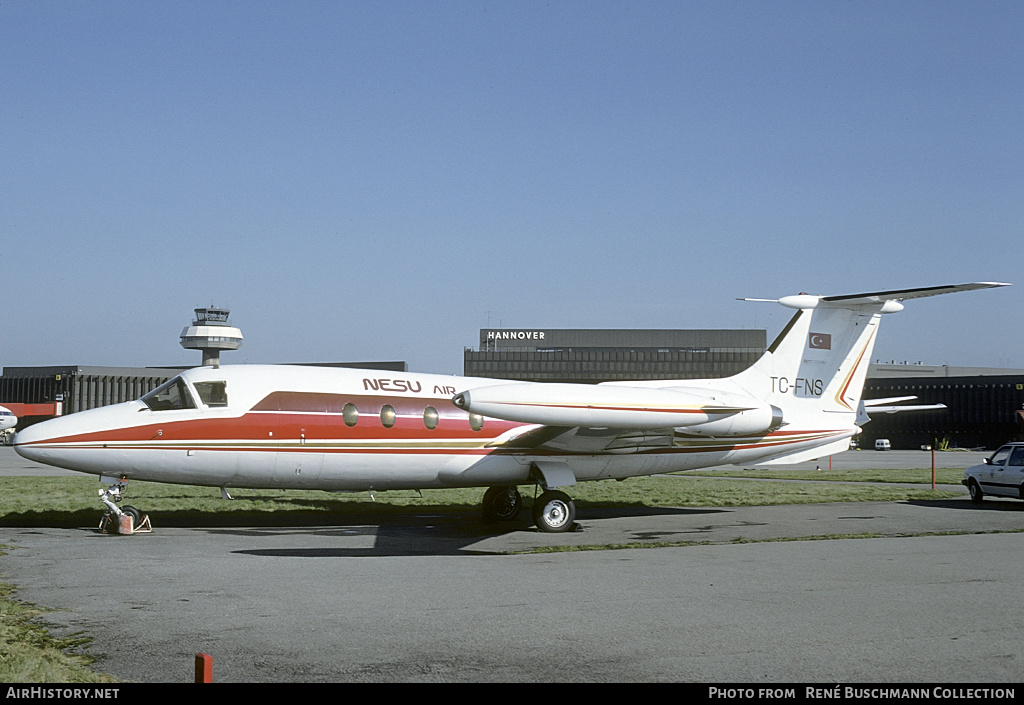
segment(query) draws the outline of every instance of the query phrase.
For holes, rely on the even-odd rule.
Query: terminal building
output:
[[[482,329],[479,348],[464,350],[464,375],[526,381],[592,383],[615,380],[634,380],[674,378],[685,379],[729,376],[745,369],[758,359],[766,347],[766,332],[762,330],[648,330],[578,329]]]

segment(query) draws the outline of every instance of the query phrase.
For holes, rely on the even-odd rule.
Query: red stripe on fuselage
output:
[[[303,438],[330,441],[435,440],[479,438],[483,443],[524,424],[489,418],[485,419],[481,430],[473,431],[468,414],[454,406],[449,399],[365,396],[306,393],[273,393],[241,417],[222,417],[211,411],[190,419],[174,420],[168,417],[161,421],[160,414],[181,415],[180,411],[152,411],[154,423],[71,435],[40,442],[46,444],[137,442],[160,440],[162,444],[177,441],[280,441],[285,443]],[[342,410],[347,403],[354,403],[359,413],[357,423],[350,427],[343,421]],[[385,427],[381,418],[381,410],[387,404],[395,410],[396,418],[393,427]],[[424,423],[424,412],[429,406],[438,413],[437,427],[429,430]]]

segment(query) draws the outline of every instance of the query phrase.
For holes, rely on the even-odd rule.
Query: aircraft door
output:
[[[274,483],[283,487],[289,487],[300,488],[316,482],[320,477],[323,461],[323,454],[319,452],[310,452],[299,450],[282,450],[277,452],[273,474]]]
[[[283,396],[281,406],[278,411],[277,452],[272,476],[274,484],[284,487],[302,488],[316,482],[320,478],[323,462],[322,444],[324,439],[326,410],[322,396],[313,394]]]

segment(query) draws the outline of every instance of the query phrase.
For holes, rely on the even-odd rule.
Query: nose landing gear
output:
[[[107,507],[107,511],[102,516],[98,528],[101,533],[115,533],[123,535],[131,535],[137,533],[151,533],[152,529],[148,515],[143,514],[136,508],[130,505],[125,505],[122,509],[116,505],[123,500],[128,480],[123,476],[106,489],[98,490],[100,501]]]

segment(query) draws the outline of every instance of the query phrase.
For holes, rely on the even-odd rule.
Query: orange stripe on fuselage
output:
[[[188,419],[77,434],[47,440],[39,444],[141,442],[159,440],[163,443],[178,441],[264,441],[271,439],[285,442],[302,438],[330,441],[369,440],[440,440],[479,437],[484,443],[522,424],[487,418],[481,431],[472,431],[467,418],[460,419],[441,416],[437,427],[432,430],[425,428],[422,416],[412,417],[399,415],[391,428],[384,427],[379,415],[361,417],[353,428],[346,425],[339,414],[315,414],[292,412],[250,412],[241,417]]]

